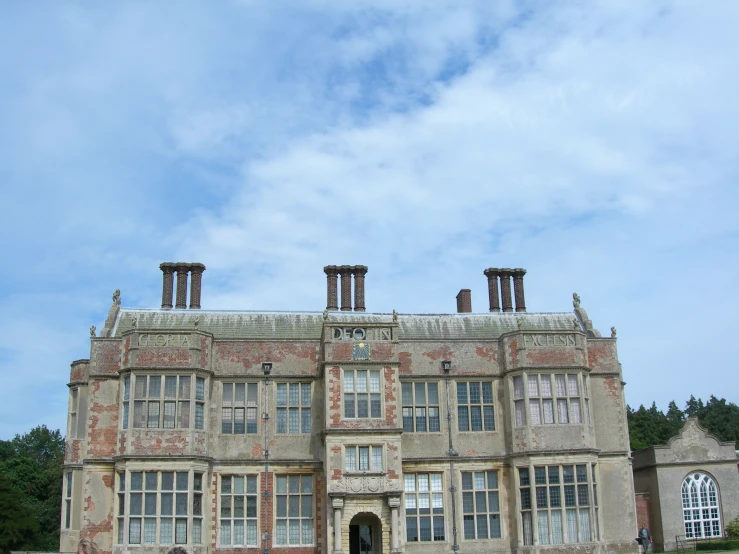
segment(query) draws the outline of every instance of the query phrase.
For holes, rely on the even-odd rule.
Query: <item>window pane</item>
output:
[[[459,431],[469,431],[469,412],[467,406],[458,406],[458,427]]]
[[[426,404],[426,398],[425,383],[415,383],[415,403],[418,405],[422,405]]]
[[[160,398],[161,394],[161,376],[150,376],[149,381],[149,392],[148,397],[151,398],[156,399]]]
[[[413,405],[413,387],[411,383],[402,383],[401,390],[402,388],[402,403],[405,405]]]
[[[428,399],[428,403],[433,405],[439,403],[438,394],[438,388],[437,383],[427,383]]]
[[[311,433],[311,412],[310,408],[303,408],[301,414],[301,433]]]
[[[380,372],[375,370],[369,372],[370,380],[370,392],[375,393],[380,393]]]
[[[301,405],[306,406],[311,406],[311,383],[301,383]]]
[[[176,376],[165,376],[165,398],[173,399],[176,398],[176,394],[177,378]]]
[[[205,380],[202,378],[197,377],[199,378],[196,378],[196,400],[204,400],[204,390]]]

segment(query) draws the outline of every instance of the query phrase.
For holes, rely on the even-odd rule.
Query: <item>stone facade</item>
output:
[[[696,418],[689,418],[678,436],[672,438],[667,445],[650,447],[633,453],[635,491],[648,511],[647,521],[651,524],[650,529],[655,545],[666,550],[674,550],[678,539],[689,542],[723,536],[724,527],[739,515],[739,476],[735,443],[721,442],[699,425]]]
[[[80,538],[93,539],[105,553],[163,552],[179,543],[195,554],[270,551],[276,553],[440,553],[455,549],[470,553],[635,552],[636,517],[622,377],[614,338],[602,338],[577,302],[575,313],[526,313],[523,295],[523,270],[487,269],[491,312],[470,314],[466,297],[463,313],[419,315],[365,313],[365,266],[327,266],[327,310],[315,313],[219,312],[199,309],[201,264],[164,264],[162,309],[123,308],[117,295],[100,336],[91,338],[90,358],[72,363],[60,551],[73,553]],[[184,308],[187,272],[198,269],[190,310]],[[172,309],[173,271],[177,271],[176,309]],[[350,277],[356,279],[353,312]]]

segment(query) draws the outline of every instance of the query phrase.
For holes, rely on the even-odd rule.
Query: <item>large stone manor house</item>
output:
[[[314,312],[207,311],[200,308],[203,264],[163,263],[162,307],[154,309],[124,307],[118,290],[101,333],[92,328],[90,358],[71,363],[60,551],[74,553],[79,538],[93,539],[106,554],[163,553],[178,544],[193,554],[278,553],[549,553],[635,553],[636,513],[622,377],[614,331],[606,338],[595,329],[575,294],[573,312],[532,314],[525,308],[524,269],[487,268],[489,311],[472,314],[470,289],[458,292],[456,314],[369,313],[365,307],[365,266],[326,266],[327,308]]]

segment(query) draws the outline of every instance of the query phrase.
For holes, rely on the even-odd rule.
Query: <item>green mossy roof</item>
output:
[[[138,329],[152,331],[183,330],[198,330],[210,333],[219,339],[242,339],[265,340],[273,339],[320,340],[324,321],[322,312],[247,312],[184,310],[149,310],[122,308],[118,314],[113,334],[115,338],[132,329],[135,319]],[[504,333],[518,330],[531,331],[573,331],[575,315],[569,313],[487,313],[483,314],[398,314],[399,340],[483,340],[495,339]],[[371,314],[351,312],[329,312],[328,322],[335,325],[392,324],[393,314]]]

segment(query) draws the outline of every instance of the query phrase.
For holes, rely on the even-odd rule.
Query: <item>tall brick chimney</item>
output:
[[[359,265],[352,267],[352,272],[354,276],[354,311],[361,312],[366,312],[365,303],[365,275],[368,270],[367,266]]]
[[[190,264],[191,280],[190,302],[189,309],[200,309],[201,293],[202,275],[206,268],[202,263],[194,263]]]
[[[174,275],[176,272],[177,278],[176,299],[174,308],[179,309],[187,309],[188,274],[192,275],[191,279],[190,294],[190,309],[200,309],[201,293],[202,275],[206,268],[203,264],[199,263],[171,262],[164,262],[160,265],[163,275],[162,304],[161,309],[173,309],[172,301],[174,290]]]
[[[457,303],[457,313],[472,313],[471,300],[471,289],[461,289],[456,297]]]
[[[173,309],[174,276],[175,264],[168,262],[163,262],[160,266],[163,276],[162,302],[161,309]]]
[[[330,265],[324,267],[324,271],[327,277],[327,301],[326,310],[331,311],[341,310],[342,311],[352,311],[352,282],[353,280],[354,302],[354,311],[361,312],[366,311],[365,302],[365,276],[368,271],[367,266],[361,265],[349,266],[351,265]],[[337,277],[340,277],[340,289],[337,288]],[[338,295],[339,289],[341,302],[339,309]]]
[[[502,304],[502,312],[514,312],[512,293],[511,295],[511,278],[513,279],[513,283],[515,302],[515,312],[526,312],[523,281],[523,277],[526,273],[526,269],[518,268],[513,269],[507,268],[489,268],[483,271],[488,280],[488,286],[491,312],[500,312]]]

